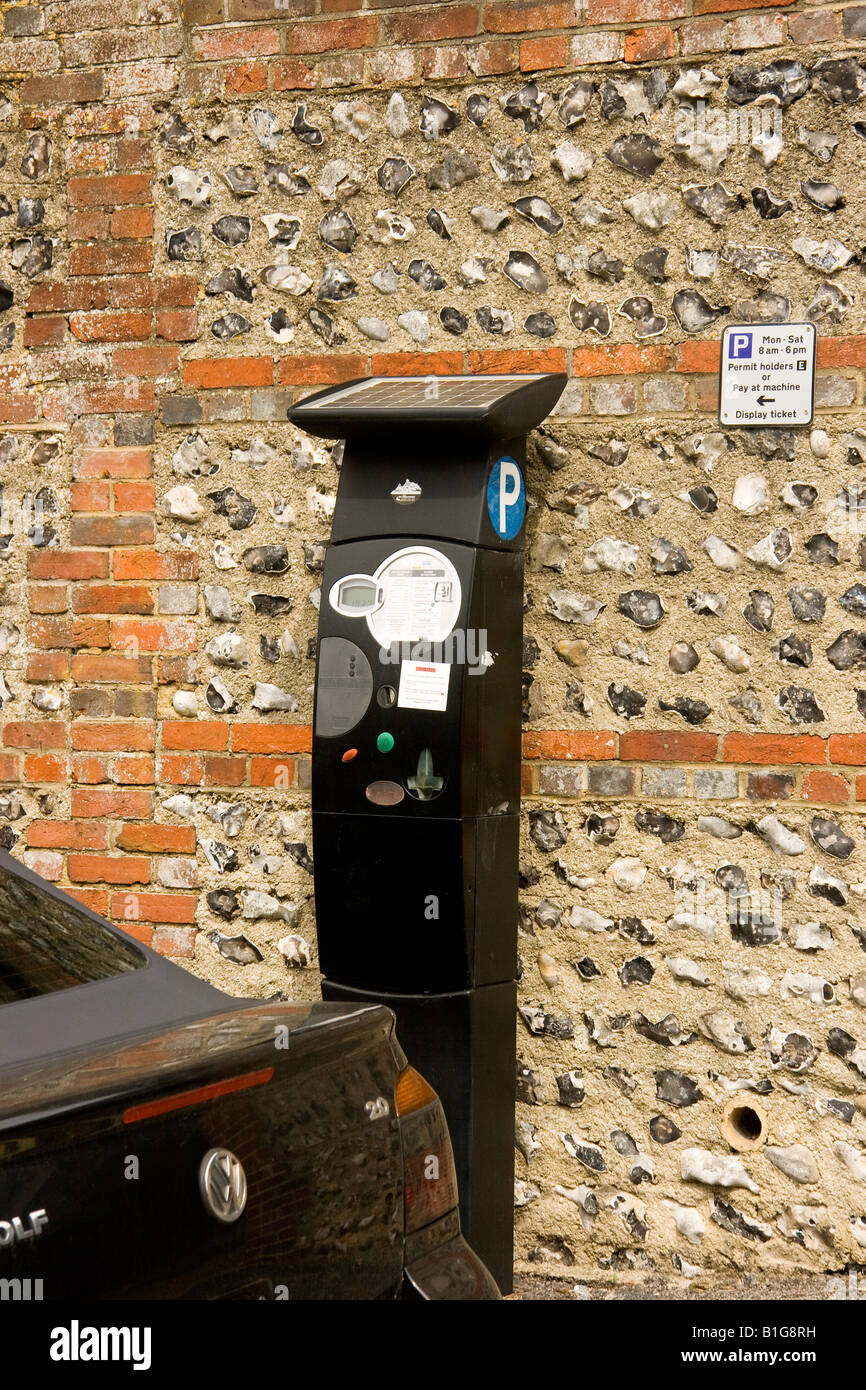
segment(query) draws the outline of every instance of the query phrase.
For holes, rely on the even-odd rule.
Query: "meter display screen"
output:
[[[377,592],[377,586],[373,583],[352,582],[341,586],[339,593],[340,603],[347,608],[367,610],[375,604]]]

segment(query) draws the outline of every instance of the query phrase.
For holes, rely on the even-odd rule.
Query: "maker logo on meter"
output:
[[[425,546],[410,546],[394,552],[383,561],[372,576],[353,574],[336,581],[329,593],[329,603],[334,610],[347,617],[365,617],[369,630],[382,649],[389,648],[394,644],[418,641],[443,642],[455,627],[459,615],[462,595],[459,577],[453,565],[441,552]]]

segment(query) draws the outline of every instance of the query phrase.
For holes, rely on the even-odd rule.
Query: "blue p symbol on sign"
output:
[[[730,335],[729,342],[729,359],[747,359],[751,357],[752,351],[752,332],[735,332]]]
[[[511,456],[504,456],[493,464],[488,483],[487,496],[488,512],[492,526],[501,539],[510,540],[517,536],[523,523],[526,508],[525,489],[522,473],[516,461]]]

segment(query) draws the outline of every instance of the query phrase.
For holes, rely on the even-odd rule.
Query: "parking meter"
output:
[[[346,440],[321,591],[313,738],[312,793],[315,900],[323,998],[387,1003],[397,1014],[399,1036],[411,1061],[436,1086],[448,1115],[460,1185],[463,1230],[505,1292],[511,1288],[522,621],[525,434],[551,411],[566,383],[563,375],[372,378],[318,391],[290,409],[289,420],[314,435]]]

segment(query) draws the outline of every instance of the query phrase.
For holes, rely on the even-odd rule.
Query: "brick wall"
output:
[[[339,456],[288,427],[285,408],[307,388],[366,374],[567,370],[569,389],[530,447],[527,579],[517,1212],[519,1257],[530,1268],[588,1278],[608,1271],[704,1284],[738,1269],[840,1268],[866,1244],[863,925],[866,691],[861,690],[863,405],[866,350],[862,258],[866,6],[745,5],[741,0],[585,0],[585,4],[356,4],[344,0],[139,0],[119,25],[114,7],[67,1],[3,9],[0,209],[0,421],[0,701],[0,843],[144,940],[236,994],[316,997],[317,983],[308,818],[312,643]],[[819,332],[815,429],[720,433],[716,421],[720,329],[727,320],[812,318]],[[766,1116],[759,1147],[738,1157],[720,1129],[732,1097]],[[759,112],[782,116],[779,148],[742,124]],[[661,599],[660,622],[635,624],[633,591]],[[707,1156],[743,1163],[728,1191]],[[728,120],[725,149],[706,134],[708,112]],[[773,531],[777,564],[748,554]]]

